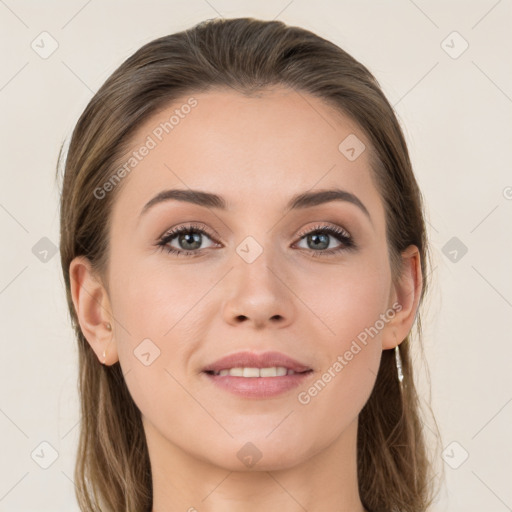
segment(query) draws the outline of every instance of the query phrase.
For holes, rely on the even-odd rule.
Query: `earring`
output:
[[[105,364],[106,360],[107,349],[109,344],[110,344],[111,340],[110,340],[105,348],[103,352],[103,359],[102,363]]]
[[[103,359],[102,363],[105,364],[106,360],[106,348],[107,348],[106,346],[103,352]],[[111,324],[107,322],[105,325],[106,329],[111,332],[112,328]],[[111,339],[109,342],[110,343]],[[107,345],[108,347],[108,344]]]
[[[397,371],[398,380],[401,386],[404,378],[403,372],[402,369],[402,362],[399,347],[399,345],[395,345],[395,356]]]

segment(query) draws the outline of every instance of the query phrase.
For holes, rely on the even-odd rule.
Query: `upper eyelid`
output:
[[[318,231],[327,230],[325,231],[332,230],[338,230],[344,232],[348,237],[352,238],[351,234],[345,227],[326,222],[317,221],[317,225],[316,223],[315,226],[304,229],[298,232],[298,236],[303,237],[310,233]]]
[[[167,236],[171,236],[176,234],[176,232],[183,231],[204,231],[208,235],[215,236],[211,231],[205,224],[198,222],[189,222],[191,223],[180,224],[171,228],[165,230],[159,238],[160,239],[166,238]]]

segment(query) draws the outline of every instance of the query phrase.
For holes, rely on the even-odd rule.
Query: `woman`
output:
[[[351,511],[425,511],[432,500],[432,472],[423,435],[409,352],[410,334],[425,292],[428,252],[421,198],[402,133],[392,109],[370,72],[339,47],[302,28],[247,18],[206,21],[186,31],[151,41],[126,60],[95,94],[76,125],[66,159],[61,208],[61,257],[69,307],[79,345],[82,421],[75,475],[78,500],[83,511]]]

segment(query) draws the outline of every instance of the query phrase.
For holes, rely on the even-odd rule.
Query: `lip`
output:
[[[266,352],[258,354],[253,352],[245,351],[235,353],[222,358],[207,366],[201,371],[205,372],[212,371],[219,372],[220,370],[241,367],[261,368],[282,366],[297,373],[312,370],[308,366],[284,354],[277,352]]]
[[[244,398],[271,398],[284,393],[300,385],[313,373],[313,369],[281,353],[275,352],[268,352],[257,354],[245,351],[233,354],[220,359],[204,368],[203,373],[210,381],[224,390]],[[273,377],[240,377],[228,375],[224,376],[216,375],[207,372],[218,372],[224,369],[241,367],[261,368],[279,366],[295,371],[295,374]]]

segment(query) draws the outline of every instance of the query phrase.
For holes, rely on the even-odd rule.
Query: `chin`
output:
[[[226,470],[237,472],[272,471],[284,470],[292,468],[307,460],[314,452],[311,446],[308,450],[302,442],[296,446],[291,443],[283,443],[283,439],[277,438],[273,442],[269,440],[234,442],[234,446],[213,454],[209,459],[211,463]],[[229,452],[233,453],[235,456],[225,456]]]

